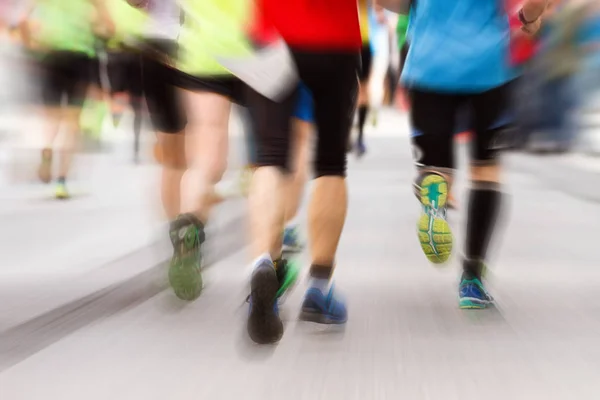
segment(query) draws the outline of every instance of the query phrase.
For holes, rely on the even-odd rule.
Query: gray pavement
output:
[[[81,310],[84,304],[94,303],[95,313],[86,312],[86,322],[106,315],[106,307],[97,307],[97,301],[111,291],[110,300],[120,296],[124,299],[109,306],[116,310],[132,301],[149,298],[165,287],[164,276],[155,274],[170,256],[171,249],[165,234],[166,228],[159,196],[160,168],[145,157],[146,162],[136,166],[131,163],[131,146],[127,141],[115,142],[111,152],[77,155],[74,178],[68,183],[74,198],[64,202],[53,199],[53,186],[38,184],[33,179],[39,149],[13,144],[3,149],[19,161],[25,179],[0,181],[0,253],[0,352],[27,348],[26,343],[36,348],[56,335],[48,331],[49,325],[60,325],[60,320],[73,319],[72,310]],[[244,236],[239,227],[245,216],[245,203],[236,199],[216,208],[213,221],[206,227],[213,239],[207,242],[207,263],[211,264],[243,244]],[[225,178],[233,179],[243,163],[240,140],[234,137],[231,144],[230,165]],[[132,298],[118,288],[131,281],[147,290]],[[26,349],[13,356],[9,362],[7,357],[0,357],[0,367],[31,353]],[[146,146],[152,143],[151,135],[147,135]]]
[[[595,252],[595,222],[600,220],[600,205],[549,182],[550,178],[532,166],[545,163],[526,156],[529,168],[507,156],[507,210],[503,219],[502,239],[492,251],[490,288],[497,301],[497,308],[481,312],[464,312],[457,309],[458,256],[445,269],[429,266],[419,248],[414,230],[418,209],[410,188],[413,172],[406,137],[373,137],[367,158],[349,163],[350,209],[340,248],[336,277],[339,290],[348,299],[350,320],[345,330],[329,330],[295,322],[304,287],[303,282],[282,307],[287,333],[276,348],[261,348],[248,344],[243,333],[249,257],[243,247],[205,271],[206,290],[197,302],[182,304],[167,290],[146,301],[129,302],[122,310],[84,325],[66,321],[53,331],[63,333],[24,357],[16,357],[0,372],[0,399],[25,400],[45,398],[78,399],[208,399],[398,399],[557,399],[596,398],[600,390],[599,320],[600,258]],[[458,240],[462,240],[463,209],[449,215]],[[464,174],[459,176],[456,192],[461,207],[466,206]],[[600,191],[598,181],[585,181],[593,190]]]

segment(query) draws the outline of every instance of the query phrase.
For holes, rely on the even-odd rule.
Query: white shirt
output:
[[[146,36],[150,38],[176,40],[179,34],[180,28],[180,8],[176,0],[148,0],[147,8],[149,16],[149,21],[146,30]]]

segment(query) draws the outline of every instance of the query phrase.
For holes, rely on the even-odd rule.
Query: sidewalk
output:
[[[0,185],[0,250],[2,257],[0,264],[0,334],[72,306],[82,300],[146,274],[154,279],[155,290],[143,293],[149,297],[164,288],[165,276],[155,272],[164,270],[164,262],[170,258],[172,250],[167,237],[159,193],[160,167],[152,163],[135,166],[129,160],[131,147],[126,143],[121,143],[114,152],[101,154],[82,154],[77,157],[77,173],[70,185],[74,197],[67,202],[53,199],[53,186],[24,181],[20,183]],[[232,200],[216,208],[207,229],[206,264],[211,264],[225,255],[231,247],[238,248],[243,241],[245,232],[239,228],[245,214],[243,200]],[[232,140],[231,163],[225,179],[234,176],[242,163],[238,140]]]

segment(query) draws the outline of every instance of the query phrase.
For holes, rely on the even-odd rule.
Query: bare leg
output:
[[[220,181],[227,167],[229,120],[231,108],[231,101],[226,97],[210,93],[202,93],[186,92],[185,96],[189,119],[186,140],[186,153],[190,168],[185,173],[182,181],[181,204],[181,213],[187,213],[194,214],[201,222],[206,223],[214,201],[214,188],[216,183]]]

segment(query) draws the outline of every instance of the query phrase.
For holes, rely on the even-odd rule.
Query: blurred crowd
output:
[[[517,117],[516,131],[513,146],[537,152],[562,152],[589,147],[587,129],[595,130],[594,118],[600,108],[600,2],[593,0],[554,0],[549,6],[542,28],[537,36],[533,38],[527,37],[517,30],[513,35],[512,61],[516,68],[517,77],[514,103]]]

